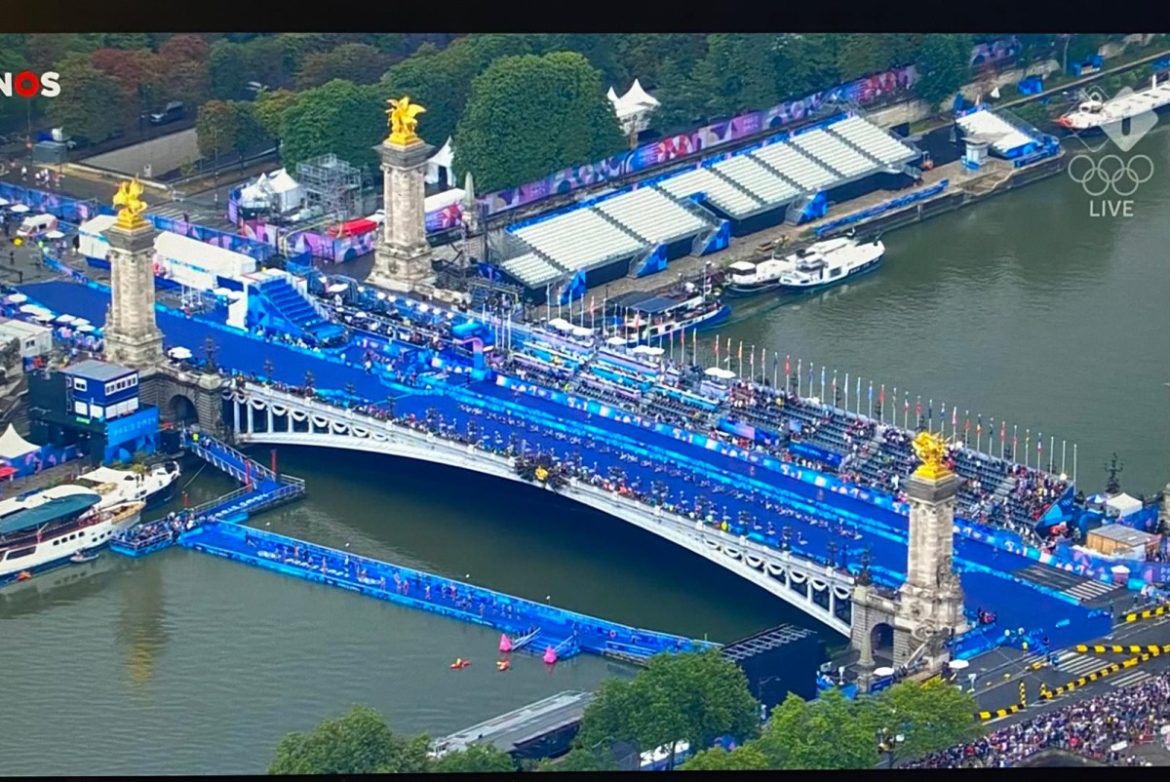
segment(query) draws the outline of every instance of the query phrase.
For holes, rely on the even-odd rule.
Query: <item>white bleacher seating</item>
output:
[[[726,176],[735,181],[771,206],[783,204],[796,198],[800,194],[791,185],[745,154],[736,156],[717,164],[713,167]]]
[[[809,192],[814,192],[836,183],[838,178],[833,174],[784,142],[779,142],[754,151],[751,155],[768,164]]]
[[[918,156],[915,151],[886,132],[860,117],[850,117],[829,127],[830,131],[839,135],[887,165],[895,165],[909,161]]]
[[[1036,141],[1017,129],[1015,126],[988,110],[982,110],[957,119],[958,123],[966,134],[997,139],[991,144],[993,150],[1002,154],[1007,154],[1017,148]]]
[[[707,224],[699,217],[676,202],[669,196],[650,187],[643,187],[594,205],[596,209],[605,213],[651,244],[670,243],[700,232]]]
[[[711,204],[733,218],[742,218],[759,211],[762,205],[755,199],[741,191],[706,168],[699,168],[667,179],[657,184],[661,190],[676,198],[683,198],[699,193],[705,193]]]
[[[512,232],[515,236],[568,270],[589,269],[636,253],[645,247],[642,243],[609,222],[591,209],[579,209],[525,227]]]
[[[877,166],[870,160],[823,130],[817,129],[790,139],[790,143],[848,178],[858,177],[876,170]]]
[[[534,253],[528,253],[504,262],[502,266],[503,270],[530,288],[536,288],[554,281],[564,276],[565,272],[550,264],[542,258]]]

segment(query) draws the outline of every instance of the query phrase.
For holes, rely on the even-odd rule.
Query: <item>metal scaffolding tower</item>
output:
[[[297,180],[304,189],[308,204],[321,216],[343,222],[357,215],[361,207],[362,175],[360,170],[331,153],[297,164]]]

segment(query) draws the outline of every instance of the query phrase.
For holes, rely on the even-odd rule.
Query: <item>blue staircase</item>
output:
[[[259,289],[266,303],[269,316],[275,320],[283,321],[282,325],[294,336],[311,343],[326,343],[344,336],[345,332],[343,327],[328,320],[321,315],[306,297],[285,279],[273,279],[262,284]]]

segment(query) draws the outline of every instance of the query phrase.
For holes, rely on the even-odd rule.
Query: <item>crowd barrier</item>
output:
[[[1041,686],[1040,695],[1046,701],[1071,692],[1119,672],[1135,667],[1152,659],[1153,655],[1145,653],[1138,656],[1132,657],[1120,662],[1112,663],[1053,689],[1048,688],[1045,684]]]

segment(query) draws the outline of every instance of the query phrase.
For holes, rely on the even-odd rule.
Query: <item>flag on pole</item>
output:
[[[1006,430],[1006,421],[1001,420],[1000,434],[1000,438],[1001,446],[1005,442]]]
[[[767,375],[766,358],[766,348],[761,346],[761,373],[766,382]]]
[[[881,384],[879,394],[879,406],[884,408],[885,396],[885,388],[884,384]]]
[[[915,410],[917,419],[921,419],[922,415],[921,397],[919,395],[916,399],[916,403]]]
[[[982,426],[982,418],[980,413],[977,416],[977,427],[976,425],[977,437],[981,436]]]
[[[1037,448],[1038,458],[1040,454],[1041,455],[1043,450],[1042,445],[1042,432],[1038,431]],[[1037,465],[1039,469],[1040,465],[1038,460]]]
[[[932,429],[933,417],[933,401],[932,399],[928,401],[927,416],[928,425],[928,429]]]
[[[1018,458],[1016,454],[1018,443],[1018,425],[1013,425],[1013,436],[1012,440],[1013,448],[1013,459]]]
[[[874,388],[871,380],[868,385],[868,400],[871,404],[874,398]]]
[[[969,410],[967,410],[965,414],[964,435],[966,436],[969,432],[971,427],[971,423],[969,417]]]
[[[845,376],[844,383],[844,401],[845,409],[848,410],[849,388],[849,373],[847,372]]]
[[[952,436],[957,428],[957,406],[953,406],[952,409],[951,426],[952,424]]]
[[[799,396],[801,392],[802,372],[802,359],[798,358],[798,362],[797,366],[796,377],[798,386],[797,390]]]
[[[751,345],[749,353],[749,364],[750,368],[751,378],[754,379],[754,356],[755,350],[754,345]]]
[[[861,379],[859,375],[856,379],[855,406],[855,408],[859,408],[861,395]]]
[[[679,338],[680,350],[685,362],[685,347],[686,343],[685,336],[685,328],[681,330]]]
[[[811,396],[814,392],[814,367],[810,364],[808,376],[808,392]]]
[[[826,369],[825,365],[822,365],[821,378],[821,396],[824,397],[824,393],[826,385]]]
[[[717,367],[719,364],[719,352],[720,340],[717,334],[715,337],[714,351],[715,355],[715,363]]]

